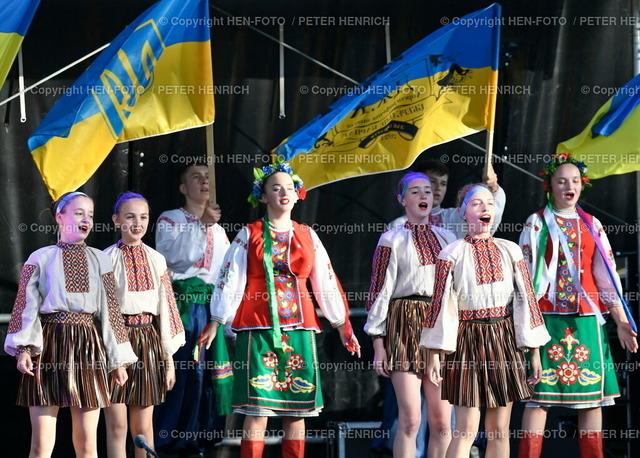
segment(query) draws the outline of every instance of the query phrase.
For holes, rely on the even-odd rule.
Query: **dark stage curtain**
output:
[[[386,63],[383,25],[340,25],[340,17],[389,19],[393,57],[442,25],[444,18],[453,19],[489,5],[489,1],[426,2],[422,1],[291,1],[223,0],[211,2],[213,64],[216,93],[215,151],[217,197],[223,211],[223,224],[232,239],[242,226],[262,216],[245,201],[252,184],[252,167],[264,165],[269,151],[336,100],[325,94],[303,93],[302,87],[345,90],[353,84],[291,51],[285,51],[286,118],[278,116],[278,45],[244,24],[251,23],[276,38],[279,18],[284,18],[286,43],[360,82]],[[528,2],[502,1],[504,18],[502,31],[495,155],[537,175],[544,157],[554,152],[556,144],[579,133],[610,95],[633,76],[633,46],[630,1],[575,0]],[[86,62],[27,94],[27,123],[21,123],[17,99],[0,108],[4,128],[0,130],[0,206],[3,210],[0,259],[0,313],[11,313],[21,266],[32,250],[56,242],[48,207],[51,202],[25,142],[61,93],[87,66]],[[372,255],[385,224],[401,214],[393,194],[402,171],[351,179],[312,190],[295,211],[295,219],[317,229],[355,310],[362,307],[368,290]],[[83,190],[96,199],[96,226],[88,244],[104,249],[118,238],[110,223],[111,207],[118,193],[130,189],[148,196],[153,216],[181,204],[174,175],[185,155],[205,155],[204,128],[118,145]],[[23,44],[27,86],[109,41],[153,1],[77,1],[43,2]],[[583,196],[584,207],[609,227],[614,250],[634,254],[637,248],[636,233],[622,222],[636,227],[635,173],[598,180]],[[527,216],[542,207],[544,194],[538,181],[497,158],[494,166],[507,196],[507,205],[499,236],[516,241]],[[451,174],[446,206],[453,206],[456,190],[465,183],[480,180],[482,152],[459,140],[425,151],[420,158],[446,158]],[[369,384],[377,382],[372,375],[364,376],[357,405],[380,404]],[[17,64],[0,93],[0,101],[17,90]],[[616,18],[615,23],[587,23],[587,18]],[[484,147],[484,132],[468,138]],[[362,318],[353,325],[362,338]],[[221,8],[240,20],[228,18],[213,7]],[[631,278],[629,289],[637,292],[636,277]],[[145,241],[154,246],[153,227]]]

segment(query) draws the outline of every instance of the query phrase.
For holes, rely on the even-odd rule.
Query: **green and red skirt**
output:
[[[282,331],[282,351],[279,356],[275,348],[271,330],[238,331],[236,343],[232,405],[235,412],[247,415],[260,416],[285,416],[302,417],[317,416],[323,407],[323,403],[317,355],[315,331],[306,330]]]
[[[614,365],[606,332],[603,326],[599,325],[594,316],[544,314],[545,324],[552,338],[547,344],[540,348],[542,371],[542,379],[534,388],[534,393],[526,407],[545,407],[559,405],[575,409],[601,407],[614,404],[614,398],[620,396]]]

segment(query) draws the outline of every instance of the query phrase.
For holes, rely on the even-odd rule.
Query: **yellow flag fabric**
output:
[[[2,87],[10,70],[31,22],[39,5],[40,0],[2,0],[0,3],[0,88]]]
[[[556,153],[571,153],[573,157],[587,165],[589,179],[596,179],[640,170],[640,110],[638,106],[640,102],[640,74],[618,90],[614,96],[610,99],[599,109],[590,122],[581,133],[574,137],[561,143],[557,146]]]
[[[163,0],[152,6],[118,36],[111,44],[65,93],[30,137],[28,143],[33,156],[51,196],[55,199],[66,192],[75,190],[89,179],[117,143],[211,124],[214,120],[213,86],[208,13],[208,3],[204,0]]]
[[[309,189],[327,183],[355,176],[408,168],[421,152],[430,147],[486,129],[493,130],[496,98],[500,20],[500,6],[495,4],[485,9],[455,20],[427,37],[406,51],[335,103],[323,114],[317,117],[284,141],[273,152],[287,160]]]

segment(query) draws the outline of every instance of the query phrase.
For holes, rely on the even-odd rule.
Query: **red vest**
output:
[[[275,282],[276,292],[286,292],[294,295],[293,306],[287,310],[283,310],[278,306],[280,326],[296,329],[309,329],[322,330],[319,322],[311,295],[307,288],[308,278],[313,268],[315,257],[314,245],[310,232],[310,227],[293,222],[294,229],[291,237],[287,259],[290,272],[293,274],[293,288]],[[272,329],[263,258],[264,251],[263,224],[263,219],[248,225],[249,235],[247,266],[247,283],[243,297],[232,324],[233,329]]]
[[[607,306],[603,304],[598,294],[598,290],[594,276],[593,267],[593,260],[595,256],[600,256],[594,239],[585,223],[580,218],[578,231],[579,230],[581,234],[579,251],[580,250],[580,282],[584,290],[598,307],[602,313],[608,312]],[[546,292],[544,297],[540,299],[539,306],[542,312],[557,312],[578,313],[581,315],[592,315],[593,311],[585,299],[581,297],[579,304],[573,303],[571,307],[567,310],[558,307],[549,300]],[[545,263],[548,265],[552,257],[552,242],[550,236],[548,236],[545,254]],[[540,216],[544,221],[543,211],[539,211]],[[574,262],[570,255],[568,257],[569,262]],[[558,268],[557,276],[561,275]],[[589,224],[593,224],[592,218]],[[575,284],[572,289],[575,290]]]

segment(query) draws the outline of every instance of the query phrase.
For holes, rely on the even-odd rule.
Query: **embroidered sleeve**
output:
[[[367,319],[364,329],[366,333],[373,336],[386,334],[386,324],[388,308],[397,278],[397,270],[398,266],[397,255],[391,246],[385,245],[385,235],[383,234],[375,251],[372,266],[371,282],[366,304],[367,313]]]
[[[457,296],[454,290],[454,272],[455,266],[453,261],[445,258],[442,252],[441,257],[436,262],[436,275],[432,302],[427,310],[420,341],[420,346],[431,349],[440,350],[446,353],[452,353],[456,351],[459,320]]]
[[[434,292],[431,306],[427,311],[425,319],[424,327],[433,328],[443,306],[443,302],[445,302],[448,295],[447,292],[447,288],[451,286],[448,280],[452,267],[452,262],[446,260],[438,259],[436,263],[436,277],[434,287]]]
[[[107,299],[108,315],[110,325],[113,331],[118,344],[128,341],[128,336],[121,313],[116,291],[115,279],[112,272],[107,273],[102,275],[102,280]]]
[[[225,324],[227,320],[233,318],[242,300],[247,282],[248,252],[249,229],[246,227],[240,231],[227,251],[223,260],[216,283],[216,287],[211,297],[210,307],[211,309],[211,319],[221,324]]]
[[[21,272],[19,287],[7,332],[11,334],[19,332],[23,329],[22,322],[23,314],[27,304],[27,287],[36,269],[36,265],[25,264]]]
[[[529,310],[530,324],[531,329],[544,324],[544,321],[537,302],[533,288],[528,268],[523,258],[516,262],[517,274],[521,276],[524,289],[523,293],[524,297],[523,299]]]
[[[164,298],[165,298],[168,310],[170,332],[171,338],[175,337],[178,334],[184,332],[183,324],[178,311],[174,292],[171,283],[169,271],[166,270],[161,279],[163,287]]]
[[[39,269],[37,265],[26,263],[22,269],[16,298],[8,327],[4,348],[8,354],[15,356],[20,352],[22,348],[29,348],[32,356],[39,354],[42,348],[42,327],[39,318],[39,311],[42,300],[38,291]]]
[[[511,250],[510,254],[513,261],[515,288],[512,305],[513,313],[513,319],[516,344],[518,348],[524,351],[530,348],[536,348],[542,346],[551,339],[545,326],[543,317],[538,305],[533,288],[529,271],[525,261],[516,251],[518,247],[514,245],[516,250]]]
[[[101,287],[99,317],[101,324],[102,335],[108,360],[109,368],[110,371],[121,366],[126,366],[133,363],[138,359],[133,351],[128,338],[128,333],[125,327],[119,304],[116,287],[115,279],[112,271],[108,271],[100,275]]]
[[[369,293],[368,294],[365,307],[367,312],[369,312],[380,293],[383,287],[384,281],[389,264],[392,250],[391,247],[379,245],[376,248],[374,255]]]
[[[160,279],[161,284],[159,302],[160,331],[163,348],[165,353],[165,357],[172,355],[185,343],[185,333],[182,321],[177,307],[175,295],[171,283],[169,270],[165,270]]]

